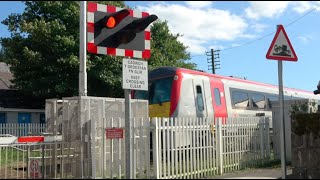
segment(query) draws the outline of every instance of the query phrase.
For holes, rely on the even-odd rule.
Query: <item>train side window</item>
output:
[[[240,91],[234,91],[232,92],[232,96],[233,106],[236,108],[248,108],[250,106],[249,102],[249,98],[248,93]]]
[[[277,96],[267,96],[268,104],[268,108],[271,109],[272,108],[272,104],[278,102],[278,100],[279,100]]]
[[[214,89],[214,94],[215,102],[217,106],[220,106],[221,104],[220,90],[217,88]]]
[[[291,96],[284,96],[284,100],[292,100],[294,98]]]
[[[252,94],[251,96],[253,104],[253,108],[264,109],[265,109],[266,106],[264,105],[266,105],[265,96],[261,94]]]
[[[197,102],[197,106],[199,111],[203,111],[204,109],[204,105],[202,93],[201,86],[196,86],[196,90],[197,94],[196,98]]]

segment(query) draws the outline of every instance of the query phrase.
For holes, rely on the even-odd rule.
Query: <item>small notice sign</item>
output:
[[[139,90],[143,90],[148,91],[148,65],[147,61],[138,60],[132,59],[128,59],[124,58],[123,61],[123,69],[122,67],[123,73],[122,71],[123,75],[123,89]]]
[[[41,164],[40,160],[35,159],[31,159],[30,161],[29,168],[29,178],[36,179],[40,179],[41,177],[41,167],[40,162]]]
[[[109,139],[115,139],[124,138],[124,133],[122,132],[124,132],[123,128],[106,128],[106,138]]]

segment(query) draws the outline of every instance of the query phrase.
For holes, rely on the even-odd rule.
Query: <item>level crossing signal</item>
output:
[[[150,33],[150,29],[147,29],[149,25],[153,22],[159,18],[155,15],[149,15],[148,13],[135,11],[128,9],[124,9],[113,6],[99,4],[90,2],[88,5],[88,20],[87,24],[88,40],[88,51],[92,53],[101,54],[117,55],[130,57],[145,58],[150,58],[150,41],[151,37]]]

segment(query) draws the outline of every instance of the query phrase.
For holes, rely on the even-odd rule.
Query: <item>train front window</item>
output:
[[[164,102],[169,102],[170,100],[173,77],[169,77],[165,78],[154,80],[150,82],[149,95],[149,103],[152,104],[160,104]]]
[[[139,99],[148,100],[148,91],[143,91],[135,90],[134,93],[134,99]]]

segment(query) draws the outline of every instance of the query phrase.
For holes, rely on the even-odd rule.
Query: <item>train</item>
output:
[[[132,98],[137,99],[144,99],[149,101],[149,117],[196,117],[200,118],[211,117],[215,118],[222,117],[236,117],[261,116],[272,117],[272,105],[279,101],[279,90],[278,86],[259,82],[252,81],[240,78],[207,73],[202,71],[186,69],[184,68],[165,66],[167,67],[160,67],[149,72],[149,91],[133,91]],[[312,99],[320,105],[320,97],[309,91],[283,87],[284,100]]]

